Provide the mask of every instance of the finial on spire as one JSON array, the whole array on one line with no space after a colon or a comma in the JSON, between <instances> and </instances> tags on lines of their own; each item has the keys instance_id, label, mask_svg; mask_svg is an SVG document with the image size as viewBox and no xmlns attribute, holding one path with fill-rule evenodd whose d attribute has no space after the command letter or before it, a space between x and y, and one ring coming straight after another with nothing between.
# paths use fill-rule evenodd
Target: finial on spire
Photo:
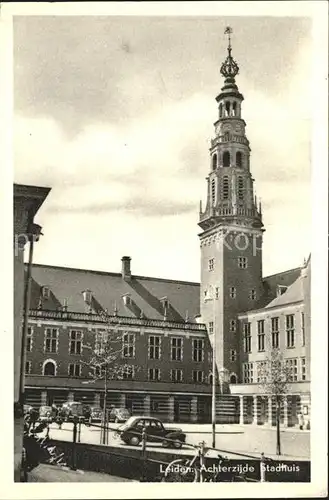
<instances>
[{"instance_id":1,"label":"finial on spire","mask_svg":"<svg viewBox=\"0 0 329 500\"><path fill-rule=\"evenodd\" d=\"M224 32L224 34L228 35L228 55L226 59L222 64L220 71L222 75L226 78L233 78L238 74L239 70L239 68L236 62L231 55L232 48L231 45L231 35L233 31L231 27L227 26Z\"/></svg>"}]
</instances>

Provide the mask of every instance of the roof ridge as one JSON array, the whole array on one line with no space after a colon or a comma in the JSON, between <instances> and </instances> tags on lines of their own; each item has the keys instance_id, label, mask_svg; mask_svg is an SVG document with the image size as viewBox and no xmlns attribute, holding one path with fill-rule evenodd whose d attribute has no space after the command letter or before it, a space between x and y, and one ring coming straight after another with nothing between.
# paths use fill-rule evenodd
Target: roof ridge
<instances>
[{"instance_id":1,"label":"roof ridge","mask_svg":"<svg viewBox=\"0 0 329 500\"><path fill-rule=\"evenodd\" d=\"M121 277L122 275L121 273L117 273L105 271L85 269L60 266L45 264L41 264L33 263L31 267L41 267L55 269L60 269L68 271L73 271L86 272L101 275ZM165 282L174 283L184 284L198 286L200 287L200 283L191 281L181 280L153 277L142 276L136 275L132 275L131 278L143 280L148 280ZM23 263L26 265L28 263Z\"/></svg>"},{"instance_id":2,"label":"roof ridge","mask_svg":"<svg viewBox=\"0 0 329 500\"><path fill-rule=\"evenodd\" d=\"M297 267L289 270L276 273L263 277L262 280L263 281L269 278L280 275L290 273L294 271L301 270L301 267Z\"/></svg>"}]
</instances>

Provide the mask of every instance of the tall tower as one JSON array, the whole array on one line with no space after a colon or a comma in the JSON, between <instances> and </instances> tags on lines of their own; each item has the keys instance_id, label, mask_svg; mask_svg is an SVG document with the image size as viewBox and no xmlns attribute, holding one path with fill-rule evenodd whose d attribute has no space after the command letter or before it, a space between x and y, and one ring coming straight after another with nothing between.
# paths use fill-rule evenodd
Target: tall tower
<instances>
[{"instance_id":1,"label":"tall tower","mask_svg":"<svg viewBox=\"0 0 329 500\"><path fill-rule=\"evenodd\" d=\"M250 170L250 147L245 132L246 124L242 117L242 103L244 98L236 85L235 78L239 71L239 67L232 56L231 39L232 28L227 27L224 33L228 35L228 54L219 71L224 78L224 85L216 99L218 106L218 120L214 123L215 137L211 140L210 155L210 171L207 178L207 200L204 212L200 202L200 214L199 225L202 229L200 236L201 258L201 291L200 296L202 321L206 323L211 341L215 340L215 353L217 369L220 375L226 371L227 379L232 383L239 382L239 347L237 314L250 309L255 309L263 293L262 280L262 236L263 230L261 207L254 196L253 179Z\"/></svg>"}]
</instances>

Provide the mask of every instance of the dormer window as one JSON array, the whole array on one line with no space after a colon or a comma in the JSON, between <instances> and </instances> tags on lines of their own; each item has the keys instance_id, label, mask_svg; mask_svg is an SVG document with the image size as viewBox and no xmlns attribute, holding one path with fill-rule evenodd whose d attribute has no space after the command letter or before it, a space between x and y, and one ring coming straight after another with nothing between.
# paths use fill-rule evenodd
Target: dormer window
<instances>
[{"instance_id":1,"label":"dormer window","mask_svg":"<svg viewBox=\"0 0 329 500\"><path fill-rule=\"evenodd\" d=\"M167 297L164 297L160 299L163 309L168 309L169 306L169 302Z\"/></svg>"},{"instance_id":2,"label":"dormer window","mask_svg":"<svg viewBox=\"0 0 329 500\"><path fill-rule=\"evenodd\" d=\"M43 286L42 289L42 297L45 299L49 299L50 294L50 290L48 286Z\"/></svg>"},{"instance_id":3,"label":"dormer window","mask_svg":"<svg viewBox=\"0 0 329 500\"><path fill-rule=\"evenodd\" d=\"M90 304L92 299L92 293L89 289L87 290L86 290L82 292L84 301L86 304Z\"/></svg>"},{"instance_id":4,"label":"dormer window","mask_svg":"<svg viewBox=\"0 0 329 500\"><path fill-rule=\"evenodd\" d=\"M123 295L123 301L125 306L130 306L132 302L132 300L130 294L127 294Z\"/></svg>"},{"instance_id":5,"label":"dormer window","mask_svg":"<svg viewBox=\"0 0 329 500\"><path fill-rule=\"evenodd\" d=\"M283 285L277 285L277 296L279 296L285 293L288 287Z\"/></svg>"}]
</instances>

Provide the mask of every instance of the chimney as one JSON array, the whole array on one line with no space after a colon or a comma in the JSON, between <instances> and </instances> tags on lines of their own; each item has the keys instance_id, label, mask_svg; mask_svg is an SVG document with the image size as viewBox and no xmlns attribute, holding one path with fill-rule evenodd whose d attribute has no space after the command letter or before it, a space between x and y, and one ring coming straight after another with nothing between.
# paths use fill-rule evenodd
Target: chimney
<instances>
[{"instance_id":1,"label":"chimney","mask_svg":"<svg viewBox=\"0 0 329 500\"><path fill-rule=\"evenodd\" d=\"M131 258L128 256L123 256L121 260L122 262L122 278L125 280L130 280L131 278L131 269L130 264Z\"/></svg>"}]
</instances>

